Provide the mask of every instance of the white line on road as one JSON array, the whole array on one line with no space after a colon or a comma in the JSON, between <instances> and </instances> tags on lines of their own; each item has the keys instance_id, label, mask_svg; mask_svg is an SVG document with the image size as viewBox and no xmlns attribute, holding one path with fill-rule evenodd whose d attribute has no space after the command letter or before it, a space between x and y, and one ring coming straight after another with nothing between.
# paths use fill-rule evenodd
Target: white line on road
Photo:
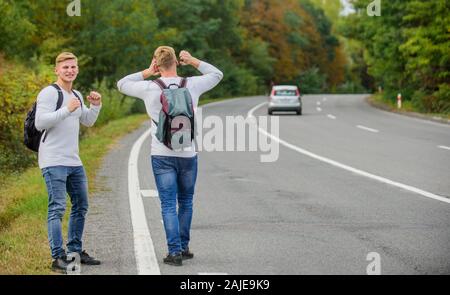
<instances>
[{"instance_id":1,"label":"white line on road","mask_svg":"<svg viewBox=\"0 0 450 295\"><path fill-rule=\"evenodd\" d=\"M327 117L331 119L336 119L336 117L330 114L328 114Z\"/></svg>"},{"instance_id":2,"label":"white line on road","mask_svg":"<svg viewBox=\"0 0 450 295\"><path fill-rule=\"evenodd\" d=\"M380 131L375 129L374 129L360 125L358 125L355 127L371 132L377 133Z\"/></svg>"},{"instance_id":3,"label":"white line on road","mask_svg":"<svg viewBox=\"0 0 450 295\"><path fill-rule=\"evenodd\" d=\"M321 103L320 101L319 101L317 101L317 105L319 105L320 107Z\"/></svg>"},{"instance_id":4,"label":"white line on road","mask_svg":"<svg viewBox=\"0 0 450 295\"><path fill-rule=\"evenodd\" d=\"M150 134L150 128L133 144L128 163L128 179L129 199L133 231L135 255L138 274L141 275L159 275L160 271L155 252L152 239L148 227L143 204L139 182L138 171L138 158L141 146L145 140Z\"/></svg>"},{"instance_id":5,"label":"white line on road","mask_svg":"<svg viewBox=\"0 0 450 295\"><path fill-rule=\"evenodd\" d=\"M450 147L444 146L440 145L442 146L438 146L438 148L449 150L450 150Z\"/></svg>"},{"instance_id":6,"label":"white line on road","mask_svg":"<svg viewBox=\"0 0 450 295\"><path fill-rule=\"evenodd\" d=\"M142 197L157 197L159 196L157 191L156 190L152 190L151 189L147 190L141 190Z\"/></svg>"},{"instance_id":7,"label":"white line on road","mask_svg":"<svg viewBox=\"0 0 450 295\"><path fill-rule=\"evenodd\" d=\"M321 112L323 110L319 107L315 108L317 109L317 111Z\"/></svg>"},{"instance_id":8,"label":"white line on road","mask_svg":"<svg viewBox=\"0 0 450 295\"><path fill-rule=\"evenodd\" d=\"M325 97L324 96L323 101L327 101L327 98Z\"/></svg>"},{"instance_id":9,"label":"white line on road","mask_svg":"<svg viewBox=\"0 0 450 295\"><path fill-rule=\"evenodd\" d=\"M446 203L450 203L450 199L443 197L412 186L401 183L376 175L370 173L338 162L333 160L313 153L289 143L275 136L258 126L258 131L263 134L272 139L278 142L286 147L305 155L318 160L359 175L387 184L404 189L411 192L416 193L429 198L441 201ZM247 117L254 117L253 112L257 109L268 103L266 102L259 104L253 108L248 112Z\"/></svg>"},{"instance_id":10,"label":"white line on road","mask_svg":"<svg viewBox=\"0 0 450 295\"><path fill-rule=\"evenodd\" d=\"M228 273L212 272L199 272L198 275L228 275Z\"/></svg>"}]
</instances>

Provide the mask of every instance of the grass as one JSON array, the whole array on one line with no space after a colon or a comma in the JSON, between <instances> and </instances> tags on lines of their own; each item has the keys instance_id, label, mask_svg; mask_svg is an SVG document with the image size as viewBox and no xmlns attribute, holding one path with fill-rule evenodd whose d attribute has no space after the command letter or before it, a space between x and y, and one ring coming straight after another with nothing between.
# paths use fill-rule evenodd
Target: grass
<instances>
[{"instance_id":1,"label":"grass","mask_svg":"<svg viewBox=\"0 0 450 295\"><path fill-rule=\"evenodd\" d=\"M430 117L430 118L437 117L444 119L450 120L450 114L434 113L424 113L419 110L415 108L411 101L403 101L401 110L397 108L397 101L389 100L383 97L380 93L376 93L369 98L369 102L374 105L383 109L388 110L392 112L403 113L414 113L419 114L423 116Z\"/></svg>"},{"instance_id":2,"label":"grass","mask_svg":"<svg viewBox=\"0 0 450 295\"><path fill-rule=\"evenodd\" d=\"M34 167L17 176L8 176L9 185L0 189L0 274L51 274L50 265L50 252L47 239L47 226L46 222L47 212L47 194L45 184L38 167ZM80 154L89 180L95 179L96 170L101 164L102 158L114 145L120 137L136 129L147 119L147 115L133 115L128 117L113 121L102 127L89 129L85 137L80 143ZM89 193L94 192L99 188L94 181L89 181ZM67 221L71 206L68 206L65 216L63 232L67 233Z\"/></svg>"},{"instance_id":3,"label":"grass","mask_svg":"<svg viewBox=\"0 0 450 295\"><path fill-rule=\"evenodd\" d=\"M4 176L0 190L0 274L52 274L50 267L51 262L47 236L47 193L44 180L38 167L32 167L23 172ZM83 162L89 182L89 193L91 194L101 188L94 180L97 169L101 164L103 158L119 139L137 128L149 117L145 114L134 115L113 121L99 128L89 128L80 144L80 156ZM67 237L67 226L70 209L70 201L67 199L67 207L63 225L63 238ZM205 99L200 101L199 106L212 102L220 101L225 99Z\"/></svg>"}]
</instances>

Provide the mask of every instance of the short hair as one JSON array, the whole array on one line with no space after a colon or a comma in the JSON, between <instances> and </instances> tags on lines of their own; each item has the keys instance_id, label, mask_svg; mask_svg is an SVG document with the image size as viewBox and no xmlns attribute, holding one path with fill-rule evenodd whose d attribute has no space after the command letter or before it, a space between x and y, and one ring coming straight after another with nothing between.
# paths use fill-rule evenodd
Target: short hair
<instances>
[{"instance_id":1,"label":"short hair","mask_svg":"<svg viewBox=\"0 0 450 295\"><path fill-rule=\"evenodd\" d=\"M159 46L155 51L154 56L156 60L156 65L165 69L167 69L177 62L175 51L172 47L166 46Z\"/></svg>"},{"instance_id":2,"label":"short hair","mask_svg":"<svg viewBox=\"0 0 450 295\"><path fill-rule=\"evenodd\" d=\"M56 67L58 64L67 60L73 60L77 61L77 58L74 54L70 52L62 52L56 57L55 62Z\"/></svg>"}]
</instances>

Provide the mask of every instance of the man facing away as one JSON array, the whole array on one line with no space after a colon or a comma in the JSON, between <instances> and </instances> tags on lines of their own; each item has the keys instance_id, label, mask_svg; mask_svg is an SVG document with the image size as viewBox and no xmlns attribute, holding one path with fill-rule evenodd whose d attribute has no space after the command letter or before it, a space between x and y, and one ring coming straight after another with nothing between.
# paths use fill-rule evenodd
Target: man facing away
<instances>
[{"instance_id":1,"label":"man facing away","mask_svg":"<svg viewBox=\"0 0 450 295\"><path fill-rule=\"evenodd\" d=\"M195 143L181 151L175 151L169 148L157 139L156 135L158 119L162 106L160 99L162 91L159 85L151 81L144 81L149 77L161 75L160 80L167 86L174 84L182 86L182 78L178 76L177 71L178 60L172 47L160 46L155 51L150 67L142 71L127 76L117 82L118 90L127 95L140 98L144 101L148 115L152 118L151 133L152 137L151 152L151 161L156 184L161 203L161 207L169 255L163 259L164 263L181 267L183 259L193 258L193 253L189 251L190 231L193 209L193 198L197 174L197 156ZM208 91L217 85L223 77L222 72L212 65L191 56L189 52L182 50L180 54L180 61L182 65L191 65L200 71L204 75L188 77L185 86L191 95L194 112L197 108L200 95Z\"/></svg>"},{"instance_id":2,"label":"man facing away","mask_svg":"<svg viewBox=\"0 0 450 295\"><path fill-rule=\"evenodd\" d=\"M67 252L79 254L81 264L96 265L101 263L82 250L82 238L86 214L88 210L88 185L85 171L79 156L79 133L80 123L88 127L93 126L99 114L101 107L101 95L93 90L87 98L90 103L90 109L85 105L81 93L72 88L74 81L77 77L78 72L77 57L69 52L63 52L57 56L55 70L57 77L56 83L42 89L38 96L36 109L35 126L40 131L45 130L41 139L38 154L39 167L45 180L48 193L48 237L53 261L51 270L66 273L68 264L66 251L63 247L62 222L66 207L66 196L68 192L72 206L68 229ZM63 101L61 107L55 111L57 104L59 91L63 92Z\"/></svg>"}]
</instances>

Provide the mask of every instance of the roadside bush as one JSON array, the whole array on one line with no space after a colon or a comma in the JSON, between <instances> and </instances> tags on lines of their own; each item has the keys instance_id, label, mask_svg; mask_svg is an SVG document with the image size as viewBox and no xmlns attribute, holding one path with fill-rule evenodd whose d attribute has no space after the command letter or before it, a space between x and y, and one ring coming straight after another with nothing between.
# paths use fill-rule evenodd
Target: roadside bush
<instances>
[{"instance_id":1,"label":"roadside bush","mask_svg":"<svg viewBox=\"0 0 450 295\"><path fill-rule=\"evenodd\" d=\"M348 94L351 93L367 93L368 91L362 87L359 83L351 81L348 81L338 86L336 90L336 93Z\"/></svg>"},{"instance_id":2,"label":"roadside bush","mask_svg":"<svg viewBox=\"0 0 450 295\"><path fill-rule=\"evenodd\" d=\"M450 114L450 85L448 84L442 84L440 85L439 86L439 90L433 93L433 96L437 97L436 98L436 100L433 105L433 112L441 113Z\"/></svg>"},{"instance_id":3,"label":"roadside bush","mask_svg":"<svg viewBox=\"0 0 450 295\"><path fill-rule=\"evenodd\" d=\"M0 58L0 164L2 171L13 170L19 171L36 161L36 155L28 150L22 143L23 137L23 122L39 91L46 85L50 84L54 76L50 67L42 67L36 72L22 65L8 62Z\"/></svg>"},{"instance_id":4,"label":"roadside bush","mask_svg":"<svg viewBox=\"0 0 450 295\"><path fill-rule=\"evenodd\" d=\"M320 72L318 68L314 67L302 73L299 78L300 86L300 91L304 94L312 94L321 93L326 86L325 84L326 82L326 77L322 74Z\"/></svg>"}]
</instances>

